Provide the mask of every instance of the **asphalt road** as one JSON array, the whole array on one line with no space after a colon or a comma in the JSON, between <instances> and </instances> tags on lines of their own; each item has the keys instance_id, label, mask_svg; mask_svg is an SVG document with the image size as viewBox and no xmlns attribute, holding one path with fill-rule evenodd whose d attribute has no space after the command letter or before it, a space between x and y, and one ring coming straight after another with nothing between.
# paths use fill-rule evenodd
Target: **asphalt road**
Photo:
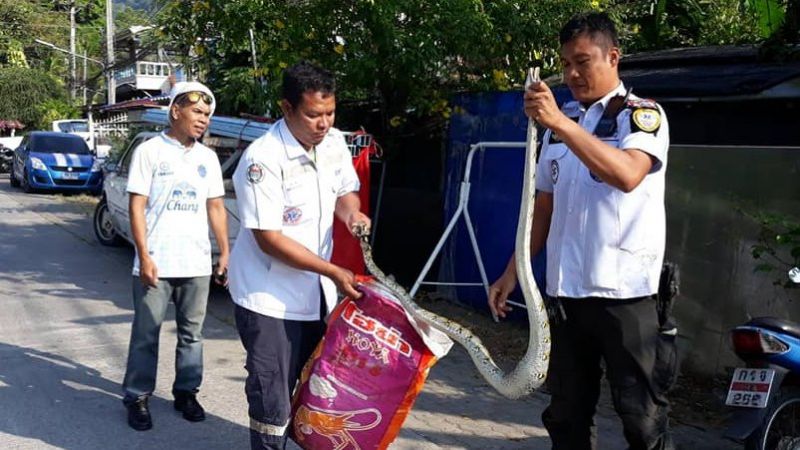
<instances>
[{"instance_id":1,"label":"asphalt road","mask_svg":"<svg viewBox=\"0 0 800 450\"><path fill-rule=\"evenodd\" d=\"M173 376L175 331L174 321L168 319L162 328L158 383L151 405L155 428L141 433L128 429L119 386L123 377L132 315L130 295L132 248L105 248L96 242L86 208L59 195L25 194L9 186L7 175L0 176L0 449L72 449L76 450L137 449L249 449L243 365L244 353L232 323L230 301L224 291L213 292L205 325L205 376L199 399L208 412L206 422L188 423L173 409L170 388ZM524 400L509 402L492 391L477 375L466 354L457 347L433 368L429 379L392 450L473 449L547 449L551 445L539 418L548 401L545 394L537 393ZM682 449L715 450L737 448L719 437L719 431L680 426L674 429ZM602 449L625 448L618 420L607 405L600 405L597 418Z\"/></svg>"}]
</instances>

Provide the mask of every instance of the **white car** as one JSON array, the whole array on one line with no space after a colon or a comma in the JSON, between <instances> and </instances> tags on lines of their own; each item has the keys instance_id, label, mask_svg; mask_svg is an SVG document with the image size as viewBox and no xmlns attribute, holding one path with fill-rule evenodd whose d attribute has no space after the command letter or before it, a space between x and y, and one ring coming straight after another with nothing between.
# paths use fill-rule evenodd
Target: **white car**
<instances>
[{"instance_id":1,"label":"white car","mask_svg":"<svg viewBox=\"0 0 800 450\"><path fill-rule=\"evenodd\" d=\"M142 132L137 135L122 154L118 162L106 163L103 168L105 174L102 197L95 209L93 221L93 226L96 237L101 244L108 246L118 246L127 242L133 245L133 238L131 234L128 209L129 195L126 190L130 162L136 147L143 142L159 134L154 132ZM240 226L232 183L230 179L241 151L237 151L222 164L223 175L226 193L224 201L227 213L229 241L232 246ZM210 237L213 255L217 255L220 251L212 231Z\"/></svg>"},{"instance_id":2,"label":"white car","mask_svg":"<svg viewBox=\"0 0 800 450\"><path fill-rule=\"evenodd\" d=\"M84 139L90 149L95 150L95 145L94 134L92 131L88 120L84 119L66 119L62 120L56 120L52 122L52 131L73 134L79 136Z\"/></svg>"}]
</instances>

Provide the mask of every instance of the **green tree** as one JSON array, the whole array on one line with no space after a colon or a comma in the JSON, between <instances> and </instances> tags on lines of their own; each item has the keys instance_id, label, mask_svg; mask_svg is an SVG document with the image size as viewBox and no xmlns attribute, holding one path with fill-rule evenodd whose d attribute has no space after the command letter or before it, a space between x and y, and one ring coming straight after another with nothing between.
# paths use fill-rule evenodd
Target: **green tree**
<instances>
[{"instance_id":1,"label":"green tree","mask_svg":"<svg viewBox=\"0 0 800 450\"><path fill-rule=\"evenodd\" d=\"M10 120L18 120L26 125L30 129L49 127L49 119L53 116L55 111L65 115L55 118L65 118L75 113L74 109L70 109L67 100L66 90L62 81L45 72L37 69L14 67L0 68L0 118Z\"/></svg>"},{"instance_id":2,"label":"green tree","mask_svg":"<svg viewBox=\"0 0 800 450\"><path fill-rule=\"evenodd\" d=\"M40 116L35 124L35 129L46 130L50 129L52 122L56 120L75 118L79 117L79 110L72 104L63 99L53 98L49 98L36 106L36 111Z\"/></svg>"},{"instance_id":3,"label":"green tree","mask_svg":"<svg viewBox=\"0 0 800 450\"><path fill-rule=\"evenodd\" d=\"M607 0L599 2L600 7L608 11L617 21L628 51L642 51L678 47L710 45L776 43L780 45L797 43L797 1L783 0L653 0L641 1Z\"/></svg>"},{"instance_id":4,"label":"green tree","mask_svg":"<svg viewBox=\"0 0 800 450\"><path fill-rule=\"evenodd\" d=\"M12 58L16 66L24 59L29 66L49 73L60 79L67 80L69 75L68 56L36 43L34 39L41 39L62 48L69 48L69 8L71 0L44 1L40 0L0 0L0 66L11 65ZM81 54L86 53L88 57L105 61L105 0L75 0L76 20L77 53ZM147 13L118 2L115 6L115 27L120 30L134 25L148 25L150 18ZM100 65L90 63L87 67L88 76L87 85L90 91L97 92L102 90L104 81L103 69ZM83 61L77 58L77 72L80 79L83 71Z\"/></svg>"},{"instance_id":5,"label":"green tree","mask_svg":"<svg viewBox=\"0 0 800 450\"><path fill-rule=\"evenodd\" d=\"M507 89L523 82L526 68L536 61L548 72L556 70L557 29L574 12L591 7L591 2L584 0L524 2L518 1L483 2L479 0L413 0L355 1L325 0L298 2L244 0L235 2L165 2L159 19L164 39L178 46L187 58L185 62L218 89L225 90L228 83L242 84L242 74L249 72L251 79L264 79L268 96L274 106L282 69L302 58L313 60L335 71L338 77L341 99L373 103L380 109L387 124L399 125L409 118L430 115L446 118L450 111L447 100L452 93L465 90ZM253 68L250 52L249 29L255 33L258 67ZM265 105L259 98L258 104L249 104L250 112L263 112ZM234 101L229 107L242 107L242 101Z\"/></svg>"}]
</instances>

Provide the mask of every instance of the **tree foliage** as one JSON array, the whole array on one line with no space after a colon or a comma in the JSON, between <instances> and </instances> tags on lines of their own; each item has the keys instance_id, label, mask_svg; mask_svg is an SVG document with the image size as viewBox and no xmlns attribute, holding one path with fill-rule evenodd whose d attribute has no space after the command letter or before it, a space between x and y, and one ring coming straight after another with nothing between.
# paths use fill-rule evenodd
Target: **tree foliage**
<instances>
[{"instance_id":1,"label":"tree foliage","mask_svg":"<svg viewBox=\"0 0 800 450\"><path fill-rule=\"evenodd\" d=\"M66 91L62 82L46 72L36 69L13 67L0 68L0 118L7 120L18 120L26 125L28 129L49 128L49 121L57 113L65 115L56 118L70 117L75 114L75 110L67 102Z\"/></svg>"},{"instance_id":2,"label":"tree foliage","mask_svg":"<svg viewBox=\"0 0 800 450\"><path fill-rule=\"evenodd\" d=\"M70 45L69 0L48 1L42 0L0 0L0 66L27 66L47 72L60 79L67 80L69 76L69 64L67 55L36 43L35 38L45 41L67 50ZM105 60L105 0L76 0L76 52L98 60ZM150 23L150 17L144 12L124 4L116 4L115 9L115 27L120 30L134 25L145 25ZM104 79L101 66L90 62L87 67L88 76L87 85L91 92L101 92ZM76 58L78 79L82 79L83 63L82 58Z\"/></svg>"},{"instance_id":3,"label":"tree foliage","mask_svg":"<svg viewBox=\"0 0 800 450\"><path fill-rule=\"evenodd\" d=\"M781 44L796 43L796 25L794 36L786 30L796 19L796 4L790 0L653 0L639 1L607 0L600 3L619 23L623 40L629 52L691 46L738 44L758 44L777 39Z\"/></svg>"},{"instance_id":4,"label":"tree foliage","mask_svg":"<svg viewBox=\"0 0 800 450\"><path fill-rule=\"evenodd\" d=\"M414 116L448 117L450 110L447 100L453 92L509 89L523 83L526 68L537 63L547 75L558 71L557 30L574 12L594 9L608 11L619 25L624 46L628 52L699 45L757 43L778 32L789 0L542 0L538 2L506 0L488 2L479 0L320 0L300 1L256 0L175 2L162 0L160 19L162 38L178 46L186 57L185 63L216 89L232 96L221 96L220 112L233 114L243 109L262 114L276 103L282 69L300 59L309 59L335 71L340 85L340 98L362 102L378 107L386 124L397 125ZM254 35L257 65L252 64L250 30Z\"/></svg>"},{"instance_id":5,"label":"tree foliage","mask_svg":"<svg viewBox=\"0 0 800 450\"><path fill-rule=\"evenodd\" d=\"M749 216L758 224L759 228L757 243L751 246L751 255L758 262L755 271L777 274L774 284L789 288L797 288L798 286L787 278L786 273L793 268L800 266L800 223L781 214L770 212L760 212Z\"/></svg>"},{"instance_id":6,"label":"tree foliage","mask_svg":"<svg viewBox=\"0 0 800 450\"><path fill-rule=\"evenodd\" d=\"M514 0L293 0L239 0L223 1L127 0L116 4L116 29L149 24L158 11L158 38L168 47L177 47L185 58L183 62L220 93L220 112L233 114L245 110L255 114L275 109L282 69L304 57L334 70L340 84L340 99L360 102L380 112L384 125L399 127L415 117L447 118L451 111L447 101L454 92L510 89L522 84L526 68L533 64L542 66L546 75L558 72L557 29L577 10L607 10L618 23L626 52L698 45L751 43L797 39L798 3L787 0L543 0L537 2ZM67 80L69 66L65 55L34 43L36 37L66 49L69 45L68 0L0 0L0 66L32 67ZM89 57L104 59L104 0L76 0L78 29L78 52L86 51ZM88 65L90 90L101 91L103 80L100 66ZM254 37L256 65L251 55L250 29Z\"/></svg>"},{"instance_id":7,"label":"tree foliage","mask_svg":"<svg viewBox=\"0 0 800 450\"><path fill-rule=\"evenodd\" d=\"M224 86L224 80L241 79L242 69L248 68L252 80L264 80L269 98L275 101L282 69L301 59L309 59L335 71L340 82L340 97L377 104L390 123L401 123L407 115L449 114L447 100L453 92L464 90L506 89L523 81L525 69L535 62L551 72L556 69L556 34L561 22L575 12L590 7L590 2L583 0L525 2L464 0L425 0L357 1L323 0L303 2L241 0L228 2L166 2L159 21L166 39L178 44L204 77L218 88ZM254 69L250 52L250 28L255 36L257 65Z\"/></svg>"}]
</instances>

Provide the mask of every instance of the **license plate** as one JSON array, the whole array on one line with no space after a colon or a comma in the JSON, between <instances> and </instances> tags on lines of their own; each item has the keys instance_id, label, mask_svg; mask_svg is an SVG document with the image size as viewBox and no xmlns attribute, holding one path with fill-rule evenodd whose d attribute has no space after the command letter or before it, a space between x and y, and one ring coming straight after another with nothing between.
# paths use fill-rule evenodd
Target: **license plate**
<instances>
[{"instance_id":1,"label":"license plate","mask_svg":"<svg viewBox=\"0 0 800 450\"><path fill-rule=\"evenodd\" d=\"M72 180L76 180L79 179L79 175L78 173L70 172L63 172L62 175L62 179Z\"/></svg>"},{"instance_id":2,"label":"license plate","mask_svg":"<svg viewBox=\"0 0 800 450\"><path fill-rule=\"evenodd\" d=\"M736 368L733 374L725 405L742 407L757 408L764 408L766 407L775 373L774 369L742 368Z\"/></svg>"}]
</instances>

